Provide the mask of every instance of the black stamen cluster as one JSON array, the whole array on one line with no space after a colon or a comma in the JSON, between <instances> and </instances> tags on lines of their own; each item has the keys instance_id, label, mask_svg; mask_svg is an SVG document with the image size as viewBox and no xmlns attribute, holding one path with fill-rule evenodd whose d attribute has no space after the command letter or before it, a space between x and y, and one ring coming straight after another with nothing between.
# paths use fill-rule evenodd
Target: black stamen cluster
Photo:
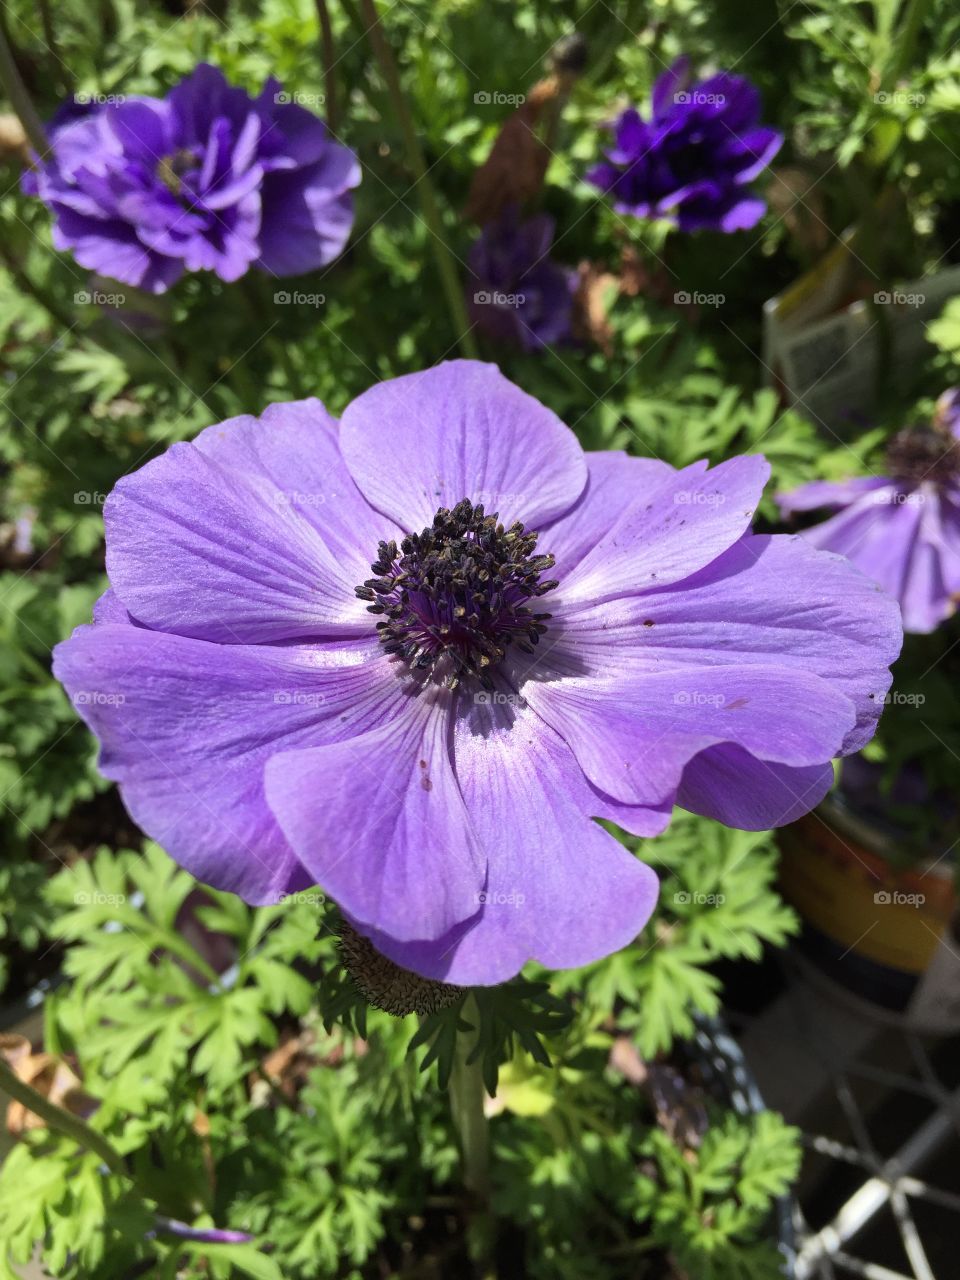
<instances>
[{"instance_id":1,"label":"black stamen cluster","mask_svg":"<svg viewBox=\"0 0 960 1280\"><path fill-rule=\"evenodd\" d=\"M386 651L404 659L412 669L435 673L453 690L467 677L475 678L484 689L493 687L489 672L502 661L510 644L529 654L545 631L549 613L532 612L527 602L557 587L557 580L540 581L540 575L556 563L552 555L535 555L538 533L526 531L519 521L506 529L496 514L485 515L483 506L464 499L451 510L439 508L430 527L404 538L399 547L395 541L379 543L377 560L371 565L375 576L356 588L357 596L370 602L369 612L384 615L376 625Z\"/></svg>"},{"instance_id":2,"label":"black stamen cluster","mask_svg":"<svg viewBox=\"0 0 960 1280\"><path fill-rule=\"evenodd\" d=\"M887 447L887 472L895 479L908 484L918 484L924 481L940 484L947 483L960 473L960 444L950 432L935 426L908 428L897 433Z\"/></svg>"}]
</instances>

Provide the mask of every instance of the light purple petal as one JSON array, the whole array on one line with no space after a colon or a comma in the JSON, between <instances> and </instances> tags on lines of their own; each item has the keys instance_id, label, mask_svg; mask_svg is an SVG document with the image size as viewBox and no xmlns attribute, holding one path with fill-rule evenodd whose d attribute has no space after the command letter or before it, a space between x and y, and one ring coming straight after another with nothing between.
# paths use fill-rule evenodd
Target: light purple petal
<instances>
[{"instance_id":1,"label":"light purple petal","mask_svg":"<svg viewBox=\"0 0 960 1280\"><path fill-rule=\"evenodd\" d=\"M135 821L198 879L239 894L250 903L269 903L291 886L312 884L276 823L264 797L263 772L268 759L279 750L363 732L394 710L401 694L394 672L374 641L323 646L220 646L131 626L102 622L79 629L54 651L54 672L66 687L77 710L101 741L100 772L119 783L123 799Z\"/></svg>"},{"instance_id":2,"label":"light purple petal","mask_svg":"<svg viewBox=\"0 0 960 1280\"><path fill-rule=\"evenodd\" d=\"M330 262L343 251L353 224L353 202L348 190L357 186L361 179L360 165L354 153L334 142L327 142L322 158L303 169L268 174L263 185L263 213L260 231L261 257L257 264L260 269L276 276L302 274Z\"/></svg>"},{"instance_id":3,"label":"light purple petal","mask_svg":"<svg viewBox=\"0 0 960 1280\"><path fill-rule=\"evenodd\" d=\"M766 760L793 766L818 765L838 753L855 722L854 704L844 694L814 674L769 667L712 666L697 670L652 671L611 675L578 674L579 660L573 648L558 644L546 661L556 662L554 678L544 678L545 662L521 690L532 708L566 740L590 781L612 797L631 804L657 804L673 798L689 760L710 746L729 741Z\"/></svg>"},{"instance_id":4,"label":"light purple petal","mask_svg":"<svg viewBox=\"0 0 960 1280\"><path fill-rule=\"evenodd\" d=\"M554 554L557 566L549 575L562 581L578 565L594 546L608 534L614 514L625 510L642 498L649 498L676 474L675 469L661 460L629 457L624 452L592 452L586 455L589 475L586 489L573 507L555 521L540 530L538 552Z\"/></svg>"},{"instance_id":5,"label":"light purple petal","mask_svg":"<svg viewBox=\"0 0 960 1280\"><path fill-rule=\"evenodd\" d=\"M813 481L789 492L776 494L776 501L783 515L847 506L866 493L884 491L893 494L898 490L886 477L866 476L852 478L841 481Z\"/></svg>"},{"instance_id":6,"label":"light purple petal","mask_svg":"<svg viewBox=\"0 0 960 1280\"><path fill-rule=\"evenodd\" d=\"M583 490L588 475L583 454L574 434L551 412L506 379L494 365L458 360L376 385L351 403L341 421L341 446L348 468L368 501L412 533L429 526L439 506L451 508L464 498L481 503L508 524L518 519L534 530L571 507Z\"/></svg>"},{"instance_id":7,"label":"light purple petal","mask_svg":"<svg viewBox=\"0 0 960 1280\"><path fill-rule=\"evenodd\" d=\"M408 698L402 712L363 736L323 747L278 753L267 764L266 785L269 802L291 844L317 881L353 919L372 922L399 941L439 938L477 912L485 878L486 854L460 796L450 754L448 702L433 706L431 692Z\"/></svg>"},{"instance_id":8,"label":"light purple petal","mask_svg":"<svg viewBox=\"0 0 960 1280\"><path fill-rule=\"evenodd\" d=\"M119 482L105 505L108 572L112 585L132 615L153 627L212 641L242 643L337 633L370 633L370 617L354 596L356 562L346 567L329 548L315 528L289 501L288 494L269 474L226 465L227 450L215 457L196 445L181 443ZM343 496L333 521L341 530L353 511L363 528L370 515L358 495L337 488L336 478L332 487Z\"/></svg>"},{"instance_id":9,"label":"light purple petal","mask_svg":"<svg viewBox=\"0 0 960 1280\"><path fill-rule=\"evenodd\" d=\"M379 541L401 538L400 528L366 503L349 473L340 452L336 421L318 399L311 399L268 405L259 418L245 415L206 428L194 440L195 447L217 462L255 477L266 477L276 486L291 509L312 525L343 569L343 575L354 587L370 576Z\"/></svg>"},{"instance_id":10,"label":"light purple petal","mask_svg":"<svg viewBox=\"0 0 960 1280\"><path fill-rule=\"evenodd\" d=\"M770 470L765 458L756 455L733 458L706 472L700 462L677 473L648 500L640 499L618 519L614 516L609 531L561 584L565 602L594 602L662 587L691 575L729 548L749 526Z\"/></svg>"},{"instance_id":11,"label":"light purple petal","mask_svg":"<svg viewBox=\"0 0 960 1280\"><path fill-rule=\"evenodd\" d=\"M721 822L728 826L748 830L765 830L787 824L806 814L824 798L833 785L834 773L831 763L801 767L793 767L760 760L734 744L723 744L710 748L696 756L685 769L677 797L678 804L685 809Z\"/></svg>"},{"instance_id":12,"label":"light purple petal","mask_svg":"<svg viewBox=\"0 0 960 1280\"><path fill-rule=\"evenodd\" d=\"M841 557L812 549L802 536L748 534L726 553L697 574L671 588L569 612L561 610L564 641L584 669L628 678L642 671L685 671L691 681L714 666L769 667L821 676L852 700L857 710L857 727L843 743L843 754L860 749L872 736L891 677L888 669L899 653L902 637L897 604Z\"/></svg>"},{"instance_id":13,"label":"light purple petal","mask_svg":"<svg viewBox=\"0 0 960 1280\"><path fill-rule=\"evenodd\" d=\"M478 837L488 852L488 878L482 889L486 896L475 919L436 942L399 942L380 930L363 927L384 954L424 975L467 985L491 985L512 978L530 958L553 968L575 967L600 959L632 941L652 914L659 888L656 874L586 815L595 811L596 800L567 748L553 732L524 707L475 703L457 725L455 753L460 787Z\"/></svg>"}]
</instances>

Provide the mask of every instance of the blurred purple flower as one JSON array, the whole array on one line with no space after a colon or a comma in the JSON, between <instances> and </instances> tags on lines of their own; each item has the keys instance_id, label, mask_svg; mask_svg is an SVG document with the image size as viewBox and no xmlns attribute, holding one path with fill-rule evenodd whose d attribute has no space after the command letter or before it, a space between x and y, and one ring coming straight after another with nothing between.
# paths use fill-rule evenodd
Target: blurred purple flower
<instances>
[{"instance_id":1,"label":"blurred purple flower","mask_svg":"<svg viewBox=\"0 0 960 1280\"><path fill-rule=\"evenodd\" d=\"M210 1244L243 1244L253 1242L256 1238L249 1233L226 1229L193 1227L186 1223L157 1214L155 1218L155 1228L147 1233L148 1239L159 1235Z\"/></svg>"},{"instance_id":2,"label":"blurred purple flower","mask_svg":"<svg viewBox=\"0 0 960 1280\"><path fill-rule=\"evenodd\" d=\"M318 883L384 955L424 976L467 985L505 981L532 957L551 968L586 964L632 941L654 909L658 877L592 818L609 819L638 837L662 832L676 803L734 826L760 830L792 820L818 803L832 783L831 757L860 749L872 736L901 637L896 605L843 559L815 551L797 537L751 535L750 522L769 470L758 455L683 469L614 452L584 454L571 430L488 364L459 360L373 386L348 406L339 425L316 399L284 404L212 427L120 480L105 506L109 590L86 625L55 650L55 672L102 743L100 769L118 783L133 818L199 879L263 904Z\"/></svg>"},{"instance_id":3,"label":"blurred purple flower","mask_svg":"<svg viewBox=\"0 0 960 1280\"><path fill-rule=\"evenodd\" d=\"M652 95L652 119L648 122L632 107L623 112L613 126L614 144L603 160L586 173L586 180L612 196L615 210L621 214L670 220L682 231L708 229L729 232L752 228L765 213L766 203L748 190L748 185L770 162L783 143L782 133L759 124L761 105L759 92L749 80L723 72L691 85L688 59L681 58L655 82Z\"/></svg>"},{"instance_id":4,"label":"blurred purple flower","mask_svg":"<svg viewBox=\"0 0 960 1280\"><path fill-rule=\"evenodd\" d=\"M54 247L72 252L79 265L150 292L163 293L186 271L212 270L224 281L235 281L252 267L277 276L301 274L327 263L342 251L354 220L350 190L360 182L359 162L352 151L330 140L325 123L287 98L271 78L257 99L228 84L219 69L203 63L164 98L134 97L56 116L51 128L52 155L47 162L24 176L24 190L41 198L54 213Z\"/></svg>"},{"instance_id":5,"label":"blurred purple flower","mask_svg":"<svg viewBox=\"0 0 960 1280\"><path fill-rule=\"evenodd\" d=\"M897 434L888 445L886 475L853 478L842 482L815 481L777 498L783 515L819 510L834 510L837 514L801 534L812 545L843 555L900 602L905 631L928 634L955 611L960 603L960 390L951 390L941 397L932 426L909 428Z\"/></svg>"},{"instance_id":6,"label":"blurred purple flower","mask_svg":"<svg viewBox=\"0 0 960 1280\"><path fill-rule=\"evenodd\" d=\"M548 256L554 232L554 220L543 213L521 222L515 208L508 208L496 221L486 226L470 251L469 260L471 275L467 301L471 320L492 338L531 350L561 342L570 337L574 295L577 287L577 272L554 263Z\"/></svg>"}]
</instances>

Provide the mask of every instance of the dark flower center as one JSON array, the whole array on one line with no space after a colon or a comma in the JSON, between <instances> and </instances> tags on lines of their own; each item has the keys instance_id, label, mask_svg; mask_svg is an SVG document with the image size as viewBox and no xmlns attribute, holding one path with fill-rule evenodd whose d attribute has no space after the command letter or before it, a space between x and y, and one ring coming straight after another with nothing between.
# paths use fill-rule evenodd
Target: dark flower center
<instances>
[{"instance_id":1,"label":"dark flower center","mask_svg":"<svg viewBox=\"0 0 960 1280\"><path fill-rule=\"evenodd\" d=\"M531 654L552 615L531 610L527 603L558 586L557 580L540 581L540 575L555 564L554 556L535 554L538 533L525 531L519 522L506 529L495 514L485 516L483 506L464 499L451 510L439 508L430 527L397 542L380 542L373 572L377 575L356 588L358 597L370 601L369 612L385 615L376 625L385 650L404 659L412 669L434 673L452 690L468 677L491 689L490 671L503 661L509 645Z\"/></svg>"},{"instance_id":2,"label":"dark flower center","mask_svg":"<svg viewBox=\"0 0 960 1280\"><path fill-rule=\"evenodd\" d=\"M183 179L187 173L195 165L195 156L189 148L181 148L176 151L161 158L157 166L157 176L173 195L179 195L182 188Z\"/></svg>"},{"instance_id":3,"label":"dark flower center","mask_svg":"<svg viewBox=\"0 0 960 1280\"><path fill-rule=\"evenodd\" d=\"M936 426L908 428L897 433L887 447L887 470L892 478L906 484L915 485L925 481L943 485L960 474L960 444L950 432Z\"/></svg>"}]
</instances>

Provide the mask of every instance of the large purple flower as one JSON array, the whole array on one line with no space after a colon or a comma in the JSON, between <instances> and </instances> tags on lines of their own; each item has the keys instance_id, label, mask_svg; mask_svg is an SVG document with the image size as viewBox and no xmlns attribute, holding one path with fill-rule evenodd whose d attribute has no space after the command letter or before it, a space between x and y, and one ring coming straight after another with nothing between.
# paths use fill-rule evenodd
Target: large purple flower
<instances>
[{"instance_id":1,"label":"large purple flower","mask_svg":"<svg viewBox=\"0 0 960 1280\"><path fill-rule=\"evenodd\" d=\"M747 185L768 165L783 143L782 133L759 124L761 107L759 91L749 80L723 72L691 85L688 59L682 58L657 80L652 91L652 118L646 122L635 108L626 109L613 125L614 145L586 175L586 180L612 196L616 212L639 217L669 219L682 231L709 229L730 232L754 227L765 211L766 203L750 191Z\"/></svg>"},{"instance_id":2,"label":"large purple flower","mask_svg":"<svg viewBox=\"0 0 960 1280\"><path fill-rule=\"evenodd\" d=\"M572 431L488 364L460 360L374 386L349 405L338 425L316 399L280 405L209 428L119 482L105 508L110 589L87 625L56 649L55 670L102 744L101 769L118 783L133 818L200 879L262 904L317 881L380 951L409 969L456 983L488 984L511 977L531 956L551 968L587 963L628 943L649 917L657 895L657 876L592 819L603 817L642 837L664 830L674 803L739 827L764 828L791 820L818 802L831 784L831 756L859 749L872 735L901 637L896 605L841 558L814 551L796 537L750 535L749 524L769 470L761 456L684 469L612 453L583 454Z\"/></svg>"},{"instance_id":3,"label":"large purple flower","mask_svg":"<svg viewBox=\"0 0 960 1280\"><path fill-rule=\"evenodd\" d=\"M234 281L253 267L277 276L301 274L329 262L342 251L353 221L351 189L360 182L359 162L352 151L330 140L325 123L278 91L279 85L271 79L256 99L227 83L219 69L203 63L163 99L133 97L56 121L51 129L52 154L47 162L25 176L24 189L41 197L55 214L54 245L72 253L80 265L130 285L161 294L187 271L212 270L225 281Z\"/></svg>"},{"instance_id":4,"label":"large purple flower","mask_svg":"<svg viewBox=\"0 0 960 1280\"><path fill-rule=\"evenodd\" d=\"M900 603L905 631L928 634L954 612L960 603L960 417L956 390L942 396L933 425L906 429L895 436L888 447L886 475L853 478L842 482L815 481L777 498L783 514L832 509L836 515L802 532L809 543L845 556Z\"/></svg>"},{"instance_id":5,"label":"large purple flower","mask_svg":"<svg viewBox=\"0 0 960 1280\"><path fill-rule=\"evenodd\" d=\"M548 257L554 231L554 220L544 213L520 222L515 206L504 211L496 221L486 227L470 251L469 264L471 275L468 291L468 306L471 320L482 330L494 338L531 351L570 338L574 294L577 286L577 273L556 263Z\"/></svg>"}]
</instances>

